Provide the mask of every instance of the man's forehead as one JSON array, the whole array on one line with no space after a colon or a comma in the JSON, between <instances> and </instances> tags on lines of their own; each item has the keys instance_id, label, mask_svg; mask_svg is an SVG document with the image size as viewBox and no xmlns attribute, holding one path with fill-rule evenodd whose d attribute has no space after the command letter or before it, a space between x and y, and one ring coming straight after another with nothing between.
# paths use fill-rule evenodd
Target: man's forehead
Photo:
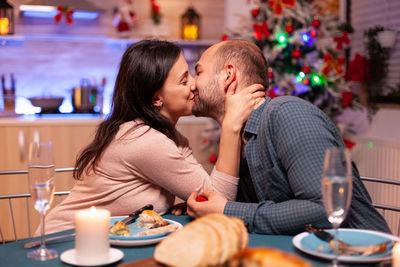
<instances>
[{"instance_id":1,"label":"man's forehead","mask_svg":"<svg viewBox=\"0 0 400 267\"><path fill-rule=\"evenodd\" d=\"M214 56L216 49L216 48L218 44L217 44L215 45L214 45L209 48L204 52L203 53L200 58L196 65L196 68L201 67L202 67L207 64L211 64L213 61Z\"/></svg>"}]
</instances>

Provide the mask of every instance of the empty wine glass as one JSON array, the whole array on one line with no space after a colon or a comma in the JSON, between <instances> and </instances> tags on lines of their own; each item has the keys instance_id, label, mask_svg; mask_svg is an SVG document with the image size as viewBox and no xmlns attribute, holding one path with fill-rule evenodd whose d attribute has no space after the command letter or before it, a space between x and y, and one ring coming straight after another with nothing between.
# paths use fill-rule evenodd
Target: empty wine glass
<instances>
[{"instance_id":1,"label":"empty wine glass","mask_svg":"<svg viewBox=\"0 0 400 267\"><path fill-rule=\"evenodd\" d=\"M327 214L329 222L331 223L334 229L334 258L331 266L338 266L338 228L346 217L350 205L352 193L352 169L350 151L345 148L331 148L326 150L324 161L322 179L322 193L325 210Z\"/></svg>"},{"instance_id":2,"label":"empty wine glass","mask_svg":"<svg viewBox=\"0 0 400 267\"><path fill-rule=\"evenodd\" d=\"M32 198L35 204L35 208L41 215L40 229L41 235L41 244L39 248L28 253L27 257L32 259L44 261L58 257L57 251L46 248L44 239L45 227L44 219L46 213L49 209L52 201L55 188L55 169L53 151L53 147L51 142L35 142L30 144L29 150L28 169L28 176L29 186Z\"/></svg>"}]
</instances>

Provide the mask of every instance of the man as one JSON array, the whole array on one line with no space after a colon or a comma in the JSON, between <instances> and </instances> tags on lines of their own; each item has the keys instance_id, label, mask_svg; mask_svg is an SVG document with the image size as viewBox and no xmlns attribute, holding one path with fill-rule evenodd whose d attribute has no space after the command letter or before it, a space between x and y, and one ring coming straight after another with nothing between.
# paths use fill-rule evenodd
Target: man
<instances>
[{"instance_id":1,"label":"man","mask_svg":"<svg viewBox=\"0 0 400 267\"><path fill-rule=\"evenodd\" d=\"M198 217L214 211L243 219L250 232L270 234L294 234L304 231L304 225L310 223L317 227L330 227L324 207L321 192L321 177L325 149L332 147L345 147L342 139L334 124L321 110L309 103L296 97L287 96L268 99L263 104L252 112L243 130L243 139L244 151L242 155L237 202L231 202L217 192L209 191L201 193L209 200L202 202L196 201L197 193L192 193L187 202L189 216ZM196 65L196 85L198 93L193 111L196 116L209 116L221 123L224 116L224 99L227 88L236 79L238 83L237 91L253 83L261 83L268 89L267 63L260 49L251 42L242 40L229 40L214 45L205 51ZM369 229L390 232L385 220L372 206L370 196L361 181L356 167L353 163L353 195L350 209L346 220L342 223L342 227Z\"/></svg>"}]
</instances>

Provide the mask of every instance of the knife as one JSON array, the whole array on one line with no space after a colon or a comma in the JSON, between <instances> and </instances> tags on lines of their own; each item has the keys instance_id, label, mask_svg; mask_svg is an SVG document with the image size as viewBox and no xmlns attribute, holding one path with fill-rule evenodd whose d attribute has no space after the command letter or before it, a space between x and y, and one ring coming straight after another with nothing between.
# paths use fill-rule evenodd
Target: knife
<instances>
[{"instance_id":1,"label":"knife","mask_svg":"<svg viewBox=\"0 0 400 267\"><path fill-rule=\"evenodd\" d=\"M334 239L334 237L333 235L329 233L324 230L313 227L311 224L307 224L306 226L305 224L305 229L309 232L314 234L320 239L324 241L329 242Z\"/></svg>"},{"instance_id":2,"label":"knife","mask_svg":"<svg viewBox=\"0 0 400 267\"><path fill-rule=\"evenodd\" d=\"M148 204L141 208L128 215L129 216L121 221L127 225L133 223L139 215L141 213L145 210L153 210L153 206L152 204Z\"/></svg>"},{"instance_id":3,"label":"knife","mask_svg":"<svg viewBox=\"0 0 400 267\"><path fill-rule=\"evenodd\" d=\"M126 224L130 224L134 222L135 220L139 215L139 214L145 210L153 210L153 205L149 204L141 208L128 215L128 217L121 221L124 222ZM46 237L45 242L62 239L64 238L71 237L75 236L75 233L70 233L72 234L69 234L58 236L47 238ZM24 244L24 248L31 248L40 245L41 241L40 239L35 241L29 242ZM111 225L110 229L112 227Z\"/></svg>"}]
</instances>

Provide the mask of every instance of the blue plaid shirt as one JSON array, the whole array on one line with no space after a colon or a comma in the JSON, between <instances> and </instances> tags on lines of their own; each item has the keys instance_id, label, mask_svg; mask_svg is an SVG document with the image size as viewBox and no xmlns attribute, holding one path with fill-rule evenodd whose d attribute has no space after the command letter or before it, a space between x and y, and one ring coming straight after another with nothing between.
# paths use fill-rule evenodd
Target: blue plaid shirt
<instances>
[{"instance_id":1,"label":"blue plaid shirt","mask_svg":"<svg viewBox=\"0 0 400 267\"><path fill-rule=\"evenodd\" d=\"M266 102L252 113L245 126L244 136L248 142L245 148L245 152L252 180L259 203L228 202L224 210L225 214L243 219L250 232L269 234L296 234L304 231L304 225L310 223L317 227L331 227L324 209L321 190L321 179L323 162L325 150L330 147L344 147L343 141L333 122L319 109L313 105L297 97L283 96L272 99L267 98ZM390 231L385 221L372 205L370 197L360 178L357 168L353 162L353 190L352 201L349 213L342 227L346 227L377 230L386 232Z\"/></svg>"}]
</instances>

